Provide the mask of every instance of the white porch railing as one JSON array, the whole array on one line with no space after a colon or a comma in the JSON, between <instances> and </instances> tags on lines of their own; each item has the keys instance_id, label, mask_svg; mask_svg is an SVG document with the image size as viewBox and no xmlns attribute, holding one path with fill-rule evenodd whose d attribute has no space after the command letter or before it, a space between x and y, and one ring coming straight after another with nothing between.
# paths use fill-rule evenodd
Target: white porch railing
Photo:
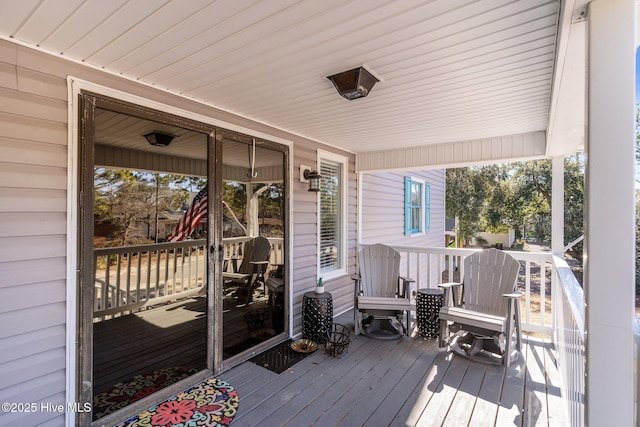
<instances>
[{"instance_id":1,"label":"white porch railing","mask_svg":"<svg viewBox=\"0 0 640 427\"><path fill-rule=\"evenodd\" d=\"M242 252L243 254L244 243L252 239L252 237L242 236L241 237L225 238L223 240L225 255L225 259L241 258ZM269 262L270 266L284 264L284 239L282 238L267 237L267 239L271 244L271 250Z\"/></svg>"},{"instance_id":2,"label":"white porch railing","mask_svg":"<svg viewBox=\"0 0 640 427\"><path fill-rule=\"evenodd\" d=\"M188 296L200 292L206 282L206 256L207 252L206 239L177 242L109 248L94 249L95 283L94 306L94 319L99 320L139 310L145 307Z\"/></svg>"},{"instance_id":3,"label":"white porch railing","mask_svg":"<svg viewBox=\"0 0 640 427\"><path fill-rule=\"evenodd\" d=\"M548 334L553 339L559 360L559 368L562 378L562 394L567 406L571 426L584 426L585 360L584 293L575 276L565 261L548 253L541 253L506 251L522 264L517 288L525 295L520 302L523 331ZM443 281L452 282L464 276L462 259L480 249L425 248L427 247L393 246L402 256L401 267L405 275L416 280L416 288L434 288Z\"/></svg>"},{"instance_id":4,"label":"white porch railing","mask_svg":"<svg viewBox=\"0 0 640 427\"><path fill-rule=\"evenodd\" d=\"M551 254L513 251L506 251L522 264L518 287L524 295L520 302L521 306L522 325L523 331L541 333L552 336L551 297L551 281L552 259ZM433 248L429 247L393 246L402 256L401 266L403 274L416 280L416 288L436 288L441 282L454 282L464 275L462 259L480 249Z\"/></svg>"},{"instance_id":5,"label":"white porch railing","mask_svg":"<svg viewBox=\"0 0 640 427\"><path fill-rule=\"evenodd\" d=\"M561 258L553 257L554 269L554 279L552 287L553 292L552 296L554 317L554 341L559 360L560 372L562 376L562 394L567 404L570 424L574 426L584 426L585 376L585 339L584 316L584 292L566 262Z\"/></svg>"},{"instance_id":6,"label":"white porch railing","mask_svg":"<svg viewBox=\"0 0 640 427\"><path fill-rule=\"evenodd\" d=\"M98 321L137 311L175 299L188 297L202 292L206 280L207 262L207 244L205 239L157 244L94 249L95 281L94 306L94 320ZM249 237L223 239L226 259L241 258L243 246ZM272 245L270 265L284 264L283 238L268 238Z\"/></svg>"}]
</instances>

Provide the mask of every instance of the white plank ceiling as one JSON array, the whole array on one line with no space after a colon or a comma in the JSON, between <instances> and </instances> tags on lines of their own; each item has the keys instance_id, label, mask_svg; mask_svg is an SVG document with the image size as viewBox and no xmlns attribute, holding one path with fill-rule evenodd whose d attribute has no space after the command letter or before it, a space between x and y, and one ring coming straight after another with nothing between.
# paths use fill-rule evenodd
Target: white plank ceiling
<instances>
[{"instance_id":1,"label":"white plank ceiling","mask_svg":"<svg viewBox=\"0 0 640 427\"><path fill-rule=\"evenodd\" d=\"M548 127L559 18L559 1L553 0L440 0L428 1L350 0L196 0L180 1L158 0L0 0L0 36L170 91L309 138L359 153L544 131ZM364 64L382 79L366 98L348 101L339 96L326 76Z\"/></svg>"}]
</instances>

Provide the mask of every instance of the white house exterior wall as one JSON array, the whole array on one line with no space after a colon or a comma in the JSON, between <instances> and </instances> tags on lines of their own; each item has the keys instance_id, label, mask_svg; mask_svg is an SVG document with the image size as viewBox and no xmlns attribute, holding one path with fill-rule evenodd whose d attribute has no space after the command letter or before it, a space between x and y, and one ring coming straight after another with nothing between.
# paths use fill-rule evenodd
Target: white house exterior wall
<instances>
[{"instance_id":1,"label":"white house exterior wall","mask_svg":"<svg viewBox=\"0 0 640 427\"><path fill-rule=\"evenodd\" d=\"M0 41L0 326L0 402L47 402L64 405L67 400L67 352L76 352L66 346L67 306L76 306L66 299L68 283L75 283L67 277L68 155L68 96L67 79L69 75L97 84L268 135L292 141L291 174L297 178L300 164L317 164L317 149L334 152L347 157L349 170L348 219L348 272L354 272L356 240L356 190L355 155L183 98L135 83L5 41ZM308 192L306 185L292 178L291 270L293 334L300 332L302 295L313 288L316 274L317 228L316 194ZM65 414L39 411L35 413L0 413L0 425L65 424ZM334 298L334 313L345 311L352 305L352 280L348 275L325 283Z\"/></svg>"},{"instance_id":2,"label":"white house exterior wall","mask_svg":"<svg viewBox=\"0 0 640 427\"><path fill-rule=\"evenodd\" d=\"M361 174L361 217L360 221L361 243L366 244L381 243L389 245L407 246L444 247L445 217L445 172L442 168L422 171L366 173ZM405 176L424 180L430 187L430 227L427 232L408 236L404 234L404 180ZM431 266L429 283L437 283L436 279L441 272L440 268L434 261ZM404 262L401 267L403 274L408 274L413 278L417 277L415 270L407 272ZM425 283L417 283L417 288L426 287ZM417 263L411 264L414 268Z\"/></svg>"}]
</instances>

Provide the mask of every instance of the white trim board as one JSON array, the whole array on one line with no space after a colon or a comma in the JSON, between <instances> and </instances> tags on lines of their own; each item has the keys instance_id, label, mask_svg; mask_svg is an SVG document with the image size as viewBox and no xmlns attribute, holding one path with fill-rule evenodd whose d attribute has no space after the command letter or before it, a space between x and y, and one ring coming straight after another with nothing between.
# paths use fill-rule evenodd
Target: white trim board
<instances>
[{"instance_id":1,"label":"white trim board","mask_svg":"<svg viewBox=\"0 0 640 427\"><path fill-rule=\"evenodd\" d=\"M398 170L437 169L514 161L520 161L546 157L546 131L538 131L529 133L499 137L420 146L416 147L359 153L356 157L356 172L380 172Z\"/></svg>"}]
</instances>

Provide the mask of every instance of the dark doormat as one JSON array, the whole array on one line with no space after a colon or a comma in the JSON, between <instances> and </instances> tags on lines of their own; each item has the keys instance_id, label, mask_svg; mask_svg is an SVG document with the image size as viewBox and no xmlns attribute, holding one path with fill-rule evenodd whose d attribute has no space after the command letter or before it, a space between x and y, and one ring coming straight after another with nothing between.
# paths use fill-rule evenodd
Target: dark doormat
<instances>
[{"instance_id":1,"label":"dark doormat","mask_svg":"<svg viewBox=\"0 0 640 427\"><path fill-rule=\"evenodd\" d=\"M250 361L271 371L279 374L290 368L300 361L312 353L300 353L291 349L290 345L293 340L288 340L277 345L250 359Z\"/></svg>"}]
</instances>

